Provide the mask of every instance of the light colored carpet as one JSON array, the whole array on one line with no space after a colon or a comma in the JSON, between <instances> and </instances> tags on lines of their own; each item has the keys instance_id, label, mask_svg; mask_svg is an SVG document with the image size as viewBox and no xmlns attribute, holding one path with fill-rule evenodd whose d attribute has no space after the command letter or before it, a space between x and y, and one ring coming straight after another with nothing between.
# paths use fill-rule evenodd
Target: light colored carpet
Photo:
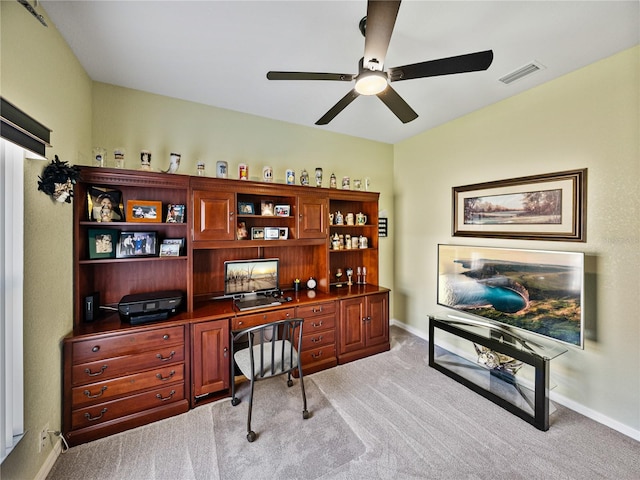
<instances>
[{"instance_id":1,"label":"light colored carpet","mask_svg":"<svg viewBox=\"0 0 640 480\"><path fill-rule=\"evenodd\" d=\"M397 328L392 328L392 347L391 351L304 377L312 419L302 420L300 393L297 383L290 389L276 381L256 385L254 428L260 437L252 444L246 441L246 402L231 408L229 399L199 407L185 414L75 448L60 456L48 479L133 479L137 480L184 479L379 479L573 479L580 480L601 479L640 480L640 443L561 406L552 414L550 431L542 432L428 366L428 343ZM269 410L282 406L283 413L270 417Z\"/></svg>"}]
</instances>

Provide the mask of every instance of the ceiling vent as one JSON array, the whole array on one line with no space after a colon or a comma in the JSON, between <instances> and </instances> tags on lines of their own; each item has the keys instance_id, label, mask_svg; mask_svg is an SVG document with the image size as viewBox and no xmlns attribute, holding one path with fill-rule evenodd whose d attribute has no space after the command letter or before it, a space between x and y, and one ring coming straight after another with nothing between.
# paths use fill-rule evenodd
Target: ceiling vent
<instances>
[{"instance_id":1,"label":"ceiling vent","mask_svg":"<svg viewBox=\"0 0 640 480\"><path fill-rule=\"evenodd\" d=\"M499 82L500 81L507 85L546 68L543 65L536 61L532 61L526 65L515 70L499 78Z\"/></svg>"}]
</instances>

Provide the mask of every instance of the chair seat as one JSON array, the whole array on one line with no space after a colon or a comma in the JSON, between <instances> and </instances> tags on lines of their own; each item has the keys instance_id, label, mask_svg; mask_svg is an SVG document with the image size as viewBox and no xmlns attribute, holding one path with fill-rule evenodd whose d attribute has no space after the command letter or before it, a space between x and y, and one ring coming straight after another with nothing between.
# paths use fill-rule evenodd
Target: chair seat
<instances>
[{"instance_id":1,"label":"chair seat","mask_svg":"<svg viewBox=\"0 0 640 480\"><path fill-rule=\"evenodd\" d=\"M298 363L298 355L296 351L288 340L279 340L272 342L268 342L253 346L253 350L255 373L255 379L265 378L288 372L292 368L296 367ZM235 353L234 357L236 364L246 378L251 379L251 364L250 349L246 348ZM260 348L264 348L263 365L259 365L261 357L260 352ZM283 342L284 344L284 359L282 354ZM272 356L272 349L275 351ZM272 369L272 359L274 368Z\"/></svg>"}]
</instances>

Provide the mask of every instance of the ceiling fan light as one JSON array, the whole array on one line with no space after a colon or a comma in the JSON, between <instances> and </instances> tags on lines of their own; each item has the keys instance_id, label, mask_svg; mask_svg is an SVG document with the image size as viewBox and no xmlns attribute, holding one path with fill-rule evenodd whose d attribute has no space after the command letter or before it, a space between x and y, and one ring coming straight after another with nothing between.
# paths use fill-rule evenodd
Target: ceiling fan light
<instances>
[{"instance_id":1,"label":"ceiling fan light","mask_svg":"<svg viewBox=\"0 0 640 480\"><path fill-rule=\"evenodd\" d=\"M355 89L360 95L375 95L385 90L388 84L387 76L383 72L377 71L365 71L360 74L356 80Z\"/></svg>"}]
</instances>

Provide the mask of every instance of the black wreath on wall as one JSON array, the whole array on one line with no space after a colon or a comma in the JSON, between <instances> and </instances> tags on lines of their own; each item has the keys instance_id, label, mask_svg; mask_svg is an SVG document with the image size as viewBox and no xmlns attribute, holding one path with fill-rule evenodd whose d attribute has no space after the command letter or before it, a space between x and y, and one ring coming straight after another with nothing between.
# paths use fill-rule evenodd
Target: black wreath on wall
<instances>
[{"instance_id":1,"label":"black wreath on wall","mask_svg":"<svg viewBox=\"0 0 640 480\"><path fill-rule=\"evenodd\" d=\"M70 203L73 196L73 186L79 178L80 174L78 167L69 165L68 162L60 161L56 154L55 157L48 166L45 167L42 174L39 178L38 185L38 189L51 196L55 201Z\"/></svg>"}]
</instances>

